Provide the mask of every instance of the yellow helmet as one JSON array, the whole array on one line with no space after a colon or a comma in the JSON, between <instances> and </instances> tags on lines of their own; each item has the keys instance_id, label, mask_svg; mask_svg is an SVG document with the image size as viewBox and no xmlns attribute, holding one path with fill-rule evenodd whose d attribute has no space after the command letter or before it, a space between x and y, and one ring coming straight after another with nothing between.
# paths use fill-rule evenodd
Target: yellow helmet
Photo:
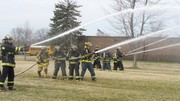
<instances>
[{"instance_id":1,"label":"yellow helmet","mask_svg":"<svg viewBox=\"0 0 180 101\"><path fill-rule=\"evenodd\" d=\"M89 48L89 46L92 46L92 43L90 42L85 42L84 48Z\"/></svg>"},{"instance_id":2,"label":"yellow helmet","mask_svg":"<svg viewBox=\"0 0 180 101\"><path fill-rule=\"evenodd\" d=\"M92 43L90 42L85 42L85 45L92 46Z\"/></svg>"},{"instance_id":3,"label":"yellow helmet","mask_svg":"<svg viewBox=\"0 0 180 101\"><path fill-rule=\"evenodd\" d=\"M96 45L95 48L98 49L101 47L98 45Z\"/></svg>"}]
</instances>

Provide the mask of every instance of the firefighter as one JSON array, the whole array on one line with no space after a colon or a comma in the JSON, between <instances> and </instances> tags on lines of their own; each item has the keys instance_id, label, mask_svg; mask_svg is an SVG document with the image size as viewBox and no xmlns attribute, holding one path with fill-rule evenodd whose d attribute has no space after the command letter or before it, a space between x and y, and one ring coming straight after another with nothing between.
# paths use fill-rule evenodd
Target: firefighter
<instances>
[{"instance_id":1,"label":"firefighter","mask_svg":"<svg viewBox=\"0 0 180 101\"><path fill-rule=\"evenodd\" d=\"M89 46L92 44L90 43L85 43L84 47L81 54L82 56L81 63L82 67L81 76L81 80L85 79L84 78L85 73L87 69L88 67L88 69L91 74L92 81L96 81L95 72L94 71L93 64L91 62L92 53L91 52L89 49Z\"/></svg>"},{"instance_id":2,"label":"firefighter","mask_svg":"<svg viewBox=\"0 0 180 101\"><path fill-rule=\"evenodd\" d=\"M117 48L113 54L114 66L113 70L116 72L119 67L120 72L121 71L124 71L124 67L122 61L122 59L124 55L120 50L120 46L119 48Z\"/></svg>"},{"instance_id":3,"label":"firefighter","mask_svg":"<svg viewBox=\"0 0 180 101\"><path fill-rule=\"evenodd\" d=\"M54 54L51 56L53 56L53 60L55 60L54 67L54 72L52 78L52 79L56 79L57 77L58 72L61 67L62 76L62 80L66 80L67 77L66 72L66 64L65 59L66 61L66 57L64 53L64 52L59 49L56 48Z\"/></svg>"},{"instance_id":4,"label":"firefighter","mask_svg":"<svg viewBox=\"0 0 180 101\"><path fill-rule=\"evenodd\" d=\"M96 68L101 70L101 64L100 60L101 58L101 54L100 53L96 53L95 52L99 50L99 45L96 45L95 48L94 52L95 54L93 54L93 58L94 60L93 64L93 68Z\"/></svg>"},{"instance_id":5,"label":"firefighter","mask_svg":"<svg viewBox=\"0 0 180 101\"><path fill-rule=\"evenodd\" d=\"M15 47L12 43L12 39L13 40L11 36L10 35L6 35L4 39L3 40L3 45L1 46L2 56L2 65L3 69L2 70L2 74L0 78L0 91L3 91L5 89L4 84L4 83L6 79L6 77L8 77L7 82L8 90L13 91L11 90L15 90L14 85L14 73L15 63L16 65L15 60L15 54L19 52L20 50L20 48L19 47Z\"/></svg>"},{"instance_id":6,"label":"firefighter","mask_svg":"<svg viewBox=\"0 0 180 101\"><path fill-rule=\"evenodd\" d=\"M111 70L110 59L111 61L111 55L109 51L108 50L104 52L103 52L102 56L103 54L102 58L103 56L103 70Z\"/></svg>"},{"instance_id":7,"label":"firefighter","mask_svg":"<svg viewBox=\"0 0 180 101\"><path fill-rule=\"evenodd\" d=\"M76 45L72 45L71 47L71 51L69 52L67 56L69 61L69 80L73 80L74 76L73 78L74 74L74 70L75 72L76 77L75 77L77 82L78 81L80 80L79 69L79 64L80 64L79 60L80 56L80 52L77 50L77 46Z\"/></svg>"},{"instance_id":8,"label":"firefighter","mask_svg":"<svg viewBox=\"0 0 180 101\"><path fill-rule=\"evenodd\" d=\"M36 61L38 65L38 69L37 74L38 72L39 77L41 77L41 71L44 70L44 77L47 77L48 67L49 63L49 59L50 57L46 49L45 48L41 48L43 49L38 53L36 57Z\"/></svg>"}]
</instances>

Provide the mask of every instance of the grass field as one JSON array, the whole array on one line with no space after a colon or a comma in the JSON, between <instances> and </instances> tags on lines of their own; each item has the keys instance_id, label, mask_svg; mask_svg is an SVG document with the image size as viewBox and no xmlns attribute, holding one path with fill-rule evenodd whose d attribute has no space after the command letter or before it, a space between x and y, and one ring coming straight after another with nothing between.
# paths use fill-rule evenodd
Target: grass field
<instances>
[{"instance_id":1,"label":"grass field","mask_svg":"<svg viewBox=\"0 0 180 101\"><path fill-rule=\"evenodd\" d=\"M70 81L66 80L66 81L61 80L61 71L59 71L58 79L55 80L51 79L54 67L53 61L51 61L49 68L49 78L39 78L37 74L37 65L33 68L23 74L19 75L15 78L15 85L17 88L17 90L12 92L8 91L0 93L0 101L180 101L180 64L176 63L162 63L142 62L138 62L138 69L134 69L128 68L132 65L132 61L123 61L125 68L125 72L118 72L102 71L96 70L97 82L92 82L90 78L90 74L87 70L84 81L77 82L76 80ZM23 61L22 57L18 57L17 61L17 65L14 71L17 73L29 67L35 63L34 61ZM67 71L68 73L68 68Z\"/></svg>"}]
</instances>

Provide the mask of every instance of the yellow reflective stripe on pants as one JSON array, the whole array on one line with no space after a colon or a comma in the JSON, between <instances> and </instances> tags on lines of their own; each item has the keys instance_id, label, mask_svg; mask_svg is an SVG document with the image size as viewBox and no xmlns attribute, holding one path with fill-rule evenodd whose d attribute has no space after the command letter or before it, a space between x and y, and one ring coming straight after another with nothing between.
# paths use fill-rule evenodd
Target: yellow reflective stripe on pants
<instances>
[{"instance_id":1,"label":"yellow reflective stripe on pants","mask_svg":"<svg viewBox=\"0 0 180 101\"><path fill-rule=\"evenodd\" d=\"M76 76L77 79L81 77L80 76Z\"/></svg>"},{"instance_id":2,"label":"yellow reflective stripe on pants","mask_svg":"<svg viewBox=\"0 0 180 101\"><path fill-rule=\"evenodd\" d=\"M6 53L9 55L14 54L11 52Z\"/></svg>"},{"instance_id":3,"label":"yellow reflective stripe on pants","mask_svg":"<svg viewBox=\"0 0 180 101\"><path fill-rule=\"evenodd\" d=\"M48 63L42 63L37 65L40 67L48 66L50 64Z\"/></svg>"},{"instance_id":4,"label":"yellow reflective stripe on pants","mask_svg":"<svg viewBox=\"0 0 180 101\"><path fill-rule=\"evenodd\" d=\"M91 60L83 60L80 62L91 62Z\"/></svg>"},{"instance_id":5,"label":"yellow reflective stripe on pants","mask_svg":"<svg viewBox=\"0 0 180 101\"><path fill-rule=\"evenodd\" d=\"M6 83L14 83L14 81L9 81Z\"/></svg>"},{"instance_id":6,"label":"yellow reflective stripe on pants","mask_svg":"<svg viewBox=\"0 0 180 101\"><path fill-rule=\"evenodd\" d=\"M7 63L2 63L2 66L8 66L15 67L15 64Z\"/></svg>"},{"instance_id":7,"label":"yellow reflective stripe on pants","mask_svg":"<svg viewBox=\"0 0 180 101\"><path fill-rule=\"evenodd\" d=\"M4 85L4 83L2 82L0 82L0 85Z\"/></svg>"},{"instance_id":8,"label":"yellow reflective stripe on pants","mask_svg":"<svg viewBox=\"0 0 180 101\"><path fill-rule=\"evenodd\" d=\"M76 64L78 62L68 62L71 64Z\"/></svg>"},{"instance_id":9,"label":"yellow reflective stripe on pants","mask_svg":"<svg viewBox=\"0 0 180 101\"><path fill-rule=\"evenodd\" d=\"M64 76L61 78L65 79L68 77Z\"/></svg>"},{"instance_id":10,"label":"yellow reflective stripe on pants","mask_svg":"<svg viewBox=\"0 0 180 101\"><path fill-rule=\"evenodd\" d=\"M16 47L15 52L19 52L20 51L20 47Z\"/></svg>"}]
</instances>

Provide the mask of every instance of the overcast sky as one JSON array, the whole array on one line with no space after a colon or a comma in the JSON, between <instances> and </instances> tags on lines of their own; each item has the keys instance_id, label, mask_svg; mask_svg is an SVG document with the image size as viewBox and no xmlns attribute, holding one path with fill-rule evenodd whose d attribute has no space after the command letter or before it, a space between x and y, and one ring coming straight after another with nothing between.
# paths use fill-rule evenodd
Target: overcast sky
<instances>
[{"instance_id":1,"label":"overcast sky","mask_svg":"<svg viewBox=\"0 0 180 101\"><path fill-rule=\"evenodd\" d=\"M27 21L31 27L35 30L43 28L49 28L49 24L51 23L50 18L54 17L53 16L54 5L58 3L60 1L65 1L63 0L0 0L0 15L1 13L0 20L0 40L7 34L9 34L12 29L17 27L20 26L24 26L24 25ZM110 2L112 0L73 0L76 1L79 5L83 5L80 9L82 17L81 16L82 24L83 24L101 17L105 16L104 10L102 9L107 8L109 8ZM91 25L90 25L85 28L89 29L84 33L87 35L95 35L97 30L97 28L104 28L106 24L104 23L108 23L105 21L101 21Z\"/></svg>"},{"instance_id":2,"label":"overcast sky","mask_svg":"<svg viewBox=\"0 0 180 101\"><path fill-rule=\"evenodd\" d=\"M50 18L54 17L53 16L54 5L58 3L60 1L65 1L63 0L0 0L0 40L7 34L9 34L12 29L20 26L24 26L25 23L28 22L30 26L31 27L35 30L43 28L49 28L49 24L51 23ZM82 24L88 23L88 22L104 16L107 15L104 9L109 10L111 3L112 0L73 0L76 1L78 5L83 5L80 9L82 17L81 18ZM97 31L98 28L105 32L106 33L110 34L112 32L108 25L109 24L106 20L102 20L92 24L85 27L87 30L84 34L87 35L95 35ZM171 0L162 0L165 1L173 1Z\"/></svg>"}]
</instances>

